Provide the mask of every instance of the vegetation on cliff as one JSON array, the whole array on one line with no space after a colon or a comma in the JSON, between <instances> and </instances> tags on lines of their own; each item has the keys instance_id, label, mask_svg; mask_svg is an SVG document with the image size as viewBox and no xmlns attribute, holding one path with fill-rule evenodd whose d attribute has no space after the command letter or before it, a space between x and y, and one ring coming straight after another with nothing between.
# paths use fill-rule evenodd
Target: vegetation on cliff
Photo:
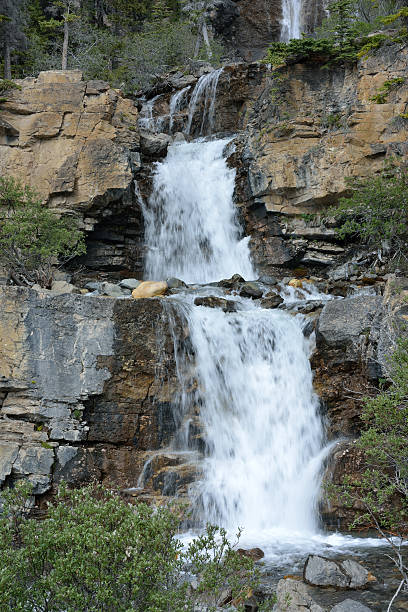
<instances>
[{"instance_id":1,"label":"vegetation on cliff","mask_svg":"<svg viewBox=\"0 0 408 612\"><path fill-rule=\"evenodd\" d=\"M335 63L354 62L359 58L367 55L372 51L389 42L406 41L408 37L406 23L408 16L408 8L402 5L400 0L394 0L390 3L382 3L366 2L362 0L335 0L329 4L329 11L328 16L320 27L311 35L303 35L301 39L292 39L288 43L280 42L275 42L270 45L264 61L274 66L295 61L311 61L320 62L328 66Z\"/></svg>"},{"instance_id":2,"label":"vegetation on cliff","mask_svg":"<svg viewBox=\"0 0 408 612\"><path fill-rule=\"evenodd\" d=\"M337 232L341 238L357 238L362 242L388 254L389 260L393 257L405 264L408 253L407 235L408 221L408 166L388 165L382 173L365 179L353 178L347 181L352 192L350 196L341 199L339 205L330 211L339 222Z\"/></svg>"},{"instance_id":3,"label":"vegetation on cliff","mask_svg":"<svg viewBox=\"0 0 408 612\"><path fill-rule=\"evenodd\" d=\"M358 476L347 476L342 487L333 487L334 497L341 497L346 506L363 508L350 527L367 526L373 527L389 542L392 551L391 555L401 578L395 598L402 589L408 589L408 567L403 547L408 538L408 339L402 335L389 361L388 381L383 381L383 389L374 397L365 399L361 416L365 428L357 442L357 446L364 454L366 464ZM406 332L402 327L400 334Z\"/></svg>"},{"instance_id":4,"label":"vegetation on cliff","mask_svg":"<svg viewBox=\"0 0 408 612\"><path fill-rule=\"evenodd\" d=\"M168 68L185 64L189 58L204 59L218 63L221 51L220 45L208 39L203 11L183 11L184 2L179 0L156 0L152 2L141 0L55 0L51 2L39 0L17 0L6 4L0 16L0 48L2 52L5 79L37 75L39 71L61 68L82 69L86 79L103 79L128 91L134 91L149 84L156 74L164 72Z\"/></svg>"},{"instance_id":5,"label":"vegetation on cliff","mask_svg":"<svg viewBox=\"0 0 408 612\"><path fill-rule=\"evenodd\" d=\"M37 283L45 287L49 287L52 281L55 268L59 262L63 263L75 256L85 253L85 246L83 234L77 227L75 219L66 217L60 218L43 204L40 197L31 188L12 178L0 177L0 264L6 271L14 282L19 285L30 285Z\"/></svg>"},{"instance_id":6,"label":"vegetation on cliff","mask_svg":"<svg viewBox=\"0 0 408 612\"><path fill-rule=\"evenodd\" d=\"M153 508L143 504L133 506L114 493L96 485L74 490L61 486L55 501L48 506L47 516L42 522L29 517L30 497L30 485L25 481L2 493L4 504L3 513L0 517L0 551L2 559L0 570L0 610L73 611L122 611L141 610L145 612L192 611L195 603L204 602L208 610L215 609L218 601L234 601L237 610L243 609L243 605L256 581L256 573L253 560L237 552L227 538L224 530L209 526L203 534L184 548L176 536L181 518L175 508Z\"/></svg>"}]
</instances>

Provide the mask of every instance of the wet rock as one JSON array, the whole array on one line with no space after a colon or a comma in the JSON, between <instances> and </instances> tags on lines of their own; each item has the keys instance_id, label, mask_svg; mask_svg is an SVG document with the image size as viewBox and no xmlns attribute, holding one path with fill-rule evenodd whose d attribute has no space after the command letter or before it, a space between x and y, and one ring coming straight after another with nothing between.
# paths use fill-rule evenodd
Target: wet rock
<instances>
[{"instance_id":1,"label":"wet rock","mask_svg":"<svg viewBox=\"0 0 408 612\"><path fill-rule=\"evenodd\" d=\"M261 307L270 309L279 307L284 301L284 299L278 294L271 292L269 292L261 301Z\"/></svg>"},{"instance_id":2,"label":"wet rock","mask_svg":"<svg viewBox=\"0 0 408 612\"><path fill-rule=\"evenodd\" d=\"M363 604L352 599L348 599L334 606L331 610L331 612L372 612L372 610Z\"/></svg>"},{"instance_id":3,"label":"wet rock","mask_svg":"<svg viewBox=\"0 0 408 612\"><path fill-rule=\"evenodd\" d=\"M59 281L54 281L51 286L51 291L56 294L60 295L65 294L80 293L80 292L79 288L63 280L57 280Z\"/></svg>"},{"instance_id":4,"label":"wet rock","mask_svg":"<svg viewBox=\"0 0 408 612\"><path fill-rule=\"evenodd\" d=\"M167 290L167 284L163 281L144 281L137 287L132 292L132 297L136 299L145 298L149 298L154 297L165 294Z\"/></svg>"},{"instance_id":5,"label":"wet rock","mask_svg":"<svg viewBox=\"0 0 408 612\"><path fill-rule=\"evenodd\" d=\"M121 287L132 290L136 289L141 283L142 282L136 279L130 278L128 279L124 279L119 283Z\"/></svg>"},{"instance_id":6,"label":"wet rock","mask_svg":"<svg viewBox=\"0 0 408 612\"><path fill-rule=\"evenodd\" d=\"M184 143L186 142L186 138L184 134L181 132L176 132L173 137L173 142L176 143Z\"/></svg>"},{"instance_id":7,"label":"wet rock","mask_svg":"<svg viewBox=\"0 0 408 612\"><path fill-rule=\"evenodd\" d=\"M230 279L223 279L215 284L218 286L230 289L237 289L240 284L245 283L245 279L238 274L234 274Z\"/></svg>"},{"instance_id":8,"label":"wet rock","mask_svg":"<svg viewBox=\"0 0 408 612\"><path fill-rule=\"evenodd\" d=\"M325 612L327 611L314 602L308 591L307 586L300 580L295 580L291 578L287 578L279 581L276 594L277 598L276 608L274 608L275 612L304 612L307 610L311 612Z\"/></svg>"},{"instance_id":9,"label":"wet rock","mask_svg":"<svg viewBox=\"0 0 408 612\"><path fill-rule=\"evenodd\" d=\"M314 312L319 309L323 307L323 303L320 301L311 301L306 304L298 308L298 312L304 314L308 314Z\"/></svg>"},{"instance_id":10,"label":"wet rock","mask_svg":"<svg viewBox=\"0 0 408 612\"><path fill-rule=\"evenodd\" d=\"M218 308L226 312L236 312L237 308L236 302L232 300L228 300L217 296L206 296L204 297L199 297L195 298L194 303L197 306L202 306L210 308Z\"/></svg>"},{"instance_id":11,"label":"wet rock","mask_svg":"<svg viewBox=\"0 0 408 612\"><path fill-rule=\"evenodd\" d=\"M252 559L254 561L258 561L264 557L265 555L262 549L258 548L246 549L239 548L236 552L242 556Z\"/></svg>"},{"instance_id":12,"label":"wet rock","mask_svg":"<svg viewBox=\"0 0 408 612\"><path fill-rule=\"evenodd\" d=\"M278 280L274 277L265 275L266 276L261 276L258 280L258 282L260 282L264 284L273 286L274 285L278 284Z\"/></svg>"},{"instance_id":13,"label":"wet rock","mask_svg":"<svg viewBox=\"0 0 408 612\"><path fill-rule=\"evenodd\" d=\"M123 290L122 292L121 287L113 283L105 282L104 281L101 285L101 293L104 295L111 297L123 297L124 295Z\"/></svg>"},{"instance_id":14,"label":"wet rock","mask_svg":"<svg viewBox=\"0 0 408 612\"><path fill-rule=\"evenodd\" d=\"M295 288L303 288L303 285L304 279L302 279L294 278L289 281L288 285Z\"/></svg>"},{"instance_id":15,"label":"wet rock","mask_svg":"<svg viewBox=\"0 0 408 612\"><path fill-rule=\"evenodd\" d=\"M264 291L260 285L255 281L251 281L249 282L245 282L240 289L239 294L244 297L248 297L257 299L262 297Z\"/></svg>"},{"instance_id":16,"label":"wet rock","mask_svg":"<svg viewBox=\"0 0 408 612\"><path fill-rule=\"evenodd\" d=\"M166 134L153 134L149 132L141 132L140 143L142 153L150 157L161 157L166 155L168 147L171 141L171 137Z\"/></svg>"},{"instance_id":17,"label":"wet rock","mask_svg":"<svg viewBox=\"0 0 408 612\"><path fill-rule=\"evenodd\" d=\"M361 565L352 559L348 559L340 562L316 555L309 555L306 561L304 568L303 577L306 583L314 586L325 587L332 587L342 589L353 589L362 588L371 582L376 581L375 577Z\"/></svg>"},{"instance_id":18,"label":"wet rock","mask_svg":"<svg viewBox=\"0 0 408 612\"><path fill-rule=\"evenodd\" d=\"M317 321L317 317L313 316L309 318L308 319L305 324L302 328L303 335L308 339L315 330Z\"/></svg>"},{"instance_id":19,"label":"wet rock","mask_svg":"<svg viewBox=\"0 0 408 612\"><path fill-rule=\"evenodd\" d=\"M188 287L187 286L185 282L179 279L172 277L166 280L167 285L169 289L176 289Z\"/></svg>"}]
</instances>

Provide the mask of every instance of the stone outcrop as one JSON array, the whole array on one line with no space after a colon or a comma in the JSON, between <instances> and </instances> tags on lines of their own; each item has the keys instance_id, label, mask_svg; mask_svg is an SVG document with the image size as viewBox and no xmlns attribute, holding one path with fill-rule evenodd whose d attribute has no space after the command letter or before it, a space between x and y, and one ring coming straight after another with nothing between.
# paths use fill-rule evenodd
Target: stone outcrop
<instances>
[{"instance_id":1,"label":"stone outcrop","mask_svg":"<svg viewBox=\"0 0 408 612\"><path fill-rule=\"evenodd\" d=\"M9 287L0 289L2 309L0 320L0 477L1 485L25 476L32 482L36 495L52 491L62 478L71 483L89 482L92 478L121 487L135 487L148 453L167 445L175 427L171 402L176 390L173 345L163 301L159 299L142 300L128 300L67 294L58 296L51 292ZM164 375L157 376L159 369Z\"/></svg>"},{"instance_id":2,"label":"stone outcrop","mask_svg":"<svg viewBox=\"0 0 408 612\"><path fill-rule=\"evenodd\" d=\"M140 163L138 121L138 112L133 102L123 97L120 91L113 89L103 81L83 81L81 71L44 71L37 77L17 81L21 88L8 93L9 101L1 105L0 146L0 174L18 178L35 189L49 206L59 214L75 216L86 231L91 233L88 242L88 256L82 260L92 269L141 268L140 248L142 228L140 212L134 209L133 182L133 170Z\"/></svg>"}]
</instances>

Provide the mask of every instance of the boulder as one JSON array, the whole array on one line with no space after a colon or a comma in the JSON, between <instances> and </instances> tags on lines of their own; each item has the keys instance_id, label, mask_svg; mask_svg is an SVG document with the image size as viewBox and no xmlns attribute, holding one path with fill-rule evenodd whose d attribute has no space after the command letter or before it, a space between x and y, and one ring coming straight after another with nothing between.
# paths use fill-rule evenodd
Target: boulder
<instances>
[{"instance_id":1,"label":"boulder","mask_svg":"<svg viewBox=\"0 0 408 612\"><path fill-rule=\"evenodd\" d=\"M261 306L264 308L270 309L279 307L284 301L284 300L280 295L273 292L269 292L261 301Z\"/></svg>"},{"instance_id":2,"label":"boulder","mask_svg":"<svg viewBox=\"0 0 408 612\"><path fill-rule=\"evenodd\" d=\"M176 289L188 287L187 286L185 282L177 278L171 277L166 280L167 285L169 289Z\"/></svg>"},{"instance_id":3,"label":"boulder","mask_svg":"<svg viewBox=\"0 0 408 612\"><path fill-rule=\"evenodd\" d=\"M104 295L111 297L122 297L124 296L124 292L122 291L121 287L113 283L105 282L104 281L101 285L101 293Z\"/></svg>"},{"instance_id":4,"label":"boulder","mask_svg":"<svg viewBox=\"0 0 408 612\"><path fill-rule=\"evenodd\" d=\"M100 292L101 290L102 282L92 281L85 284L85 288L90 291L96 291Z\"/></svg>"},{"instance_id":5,"label":"boulder","mask_svg":"<svg viewBox=\"0 0 408 612\"><path fill-rule=\"evenodd\" d=\"M194 303L197 306L202 306L210 308L218 308L226 312L236 312L236 302L232 300L228 300L217 296L207 296L203 297L199 297L195 298Z\"/></svg>"},{"instance_id":6,"label":"boulder","mask_svg":"<svg viewBox=\"0 0 408 612\"><path fill-rule=\"evenodd\" d=\"M262 549L258 548L246 549L241 548L237 550L237 553L242 556L249 558L255 561L258 561L264 557L265 555Z\"/></svg>"},{"instance_id":7,"label":"boulder","mask_svg":"<svg viewBox=\"0 0 408 612\"><path fill-rule=\"evenodd\" d=\"M278 280L275 277L266 275L265 276L261 276L257 281L267 285L274 285L278 284Z\"/></svg>"},{"instance_id":8,"label":"boulder","mask_svg":"<svg viewBox=\"0 0 408 612\"><path fill-rule=\"evenodd\" d=\"M154 134L147 132L141 132L140 144L142 153L148 156L157 156L162 157L166 155L168 146L171 142L171 137L166 134Z\"/></svg>"},{"instance_id":9,"label":"boulder","mask_svg":"<svg viewBox=\"0 0 408 612\"><path fill-rule=\"evenodd\" d=\"M214 284L218 286L230 289L236 289L241 283L245 283L245 279L238 274L234 274L230 279L223 279L220 281Z\"/></svg>"},{"instance_id":10,"label":"boulder","mask_svg":"<svg viewBox=\"0 0 408 612\"><path fill-rule=\"evenodd\" d=\"M372 610L363 604L354 600L347 599L342 602L334 606L331 610L331 612L372 612Z\"/></svg>"},{"instance_id":11,"label":"boulder","mask_svg":"<svg viewBox=\"0 0 408 612\"><path fill-rule=\"evenodd\" d=\"M79 288L63 280L56 280L52 283L51 287L51 291L59 295L66 294L79 294L80 292Z\"/></svg>"},{"instance_id":12,"label":"boulder","mask_svg":"<svg viewBox=\"0 0 408 612\"><path fill-rule=\"evenodd\" d=\"M317 555L309 555L305 563L303 575L305 582L314 586L325 587L332 587L342 589L356 589L365 587L370 583L376 581L375 577L361 565L352 559L348 559L344 561L338 561L330 559Z\"/></svg>"},{"instance_id":13,"label":"boulder","mask_svg":"<svg viewBox=\"0 0 408 612\"><path fill-rule=\"evenodd\" d=\"M142 282L136 279L130 278L128 279L124 279L119 283L121 287L126 289L133 290L137 288L141 283Z\"/></svg>"},{"instance_id":14,"label":"boulder","mask_svg":"<svg viewBox=\"0 0 408 612\"><path fill-rule=\"evenodd\" d=\"M361 345L370 335L370 331L381 312L382 296L368 296L364 295L340 300L329 301L324 307L320 316L316 332L317 349L322 353L336 353L336 358L345 361L358 361L361 357Z\"/></svg>"},{"instance_id":15,"label":"boulder","mask_svg":"<svg viewBox=\"0 0 408 612\"><path fill-rule=\"evenodd\" d=\"M264 291L260 285L255 281L251 281L249 282L245 282L240 289L239 294L244 297L248 297L257 299L262 297Z\"/></svg>"},{"instance_id":16,"label":"boulder","mask_svg":"<svg viewBox=\"0 0 408 612\"><path fill-rule=\"evenodd\" d=\"M301 580L297 580L290 578L279 580L276 594L277 600L275 612L304 612L307 610L311 612L325 612L324 609L314 602L308 591L307 587Z\"/></svg>"},{"instance_id":17,"label":"boulder","mask_svg":"<svg viewBox=\"0 0 408 612\"><path fill-rule=\"evenodd\" d=\"M294 278L289 281L288 285L295 288L303 288L303 285L304 279L302 279Z\"/></svg>"},{"instance_id":18,"label":"boulder","mask_svg":"<svg viewBox=\"0 0 408 612\"><path fill-rule=\"evenodd\" d=\"M164 295L168 288L167 283L163 281L143 281L138 287L132 291L132 297L136 299L145 298L149 298Z\"/></svg>"}]
</instances>

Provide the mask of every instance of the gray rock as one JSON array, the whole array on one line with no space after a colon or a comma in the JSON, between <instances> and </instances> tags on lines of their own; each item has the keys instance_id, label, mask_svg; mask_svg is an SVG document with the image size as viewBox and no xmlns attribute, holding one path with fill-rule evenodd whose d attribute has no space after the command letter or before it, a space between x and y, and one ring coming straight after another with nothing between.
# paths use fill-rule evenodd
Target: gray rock
<instances>
[{"instance_id":1,"label":"gray rock","mask_svg":"<svg viewBox=\"0 0 408 612\"><path fill-rule=\"evenodd\" d=\"M173 142L176 143L182 143L186 142L186 138L184 134L181 132L176 132L173 137Z\"/></svg>"},{"instance_id":2,"label":"gray rock","mask_svg":"<svg viewBox=\"0 0 408 612\"><path fill-rule=\"evenodd\" d=\"M370 331L381 311L382 297L378 296L359 296L329 302L325 305L320 316L316 332L316 340L318 349L322 352L326 349L340 349L344 360L354 361L361 357L360 344L369 337Z\"/></svg>"},{"instance_id":3,"label":"gray rock","mask_svg":"<svg viewBox=\"0 0 408 612\"><path fill-rule=\"evenodd\" d=\"M68 273L60 270L56 270L53 275L54 281L65 281L68 283L70 283L72 278L71 274Z\"/></svg>"},{"instance_id":4,"label":"gray rock","mask_svg":"<svg viewBox=\"0 0 408 612\"><path fill-rule=\"evenodd\" d=\"M52 283L51 287L51 291L56 294L60 295L65 294L79 294L80 292L79 288L63 280L57 280Z\"/></svg>"},{"instance_id":5,"label":"gray rock","mask_svg":"<svg viewBox=\"0 0 408 612\"><path fill-rule=\"evenodd\" d=\"M171 277L166 280L169 289L174 289L187 287L186 283L183 281L177 278Z\"/></svg>"},{"instance_id":6,"label":"gray rock","mask_svg":"<svg viewBox=\"0 0 408 612\"><path fill-rule=\"evenodd\" d=\"M278 284L278 280L274 277L272 276L262 276L257 280L260 282L264 284L273 286L274 285Z\"/></svg>"},{"instance_id":7,"label":"gray rock","mask_svg":"<svg viewBox=\"0 0 408 612\"><path fill-rule=\"evenodd\" d=\"M44 448L43 446L32 445L21 447L13 466L13 472L24 475L33 474L38 474L47 475L51 472L51 468L54 462L54 452L52 448Z\"/></svg>"},{"instance_id":8,"label":"gray rock","mask_svg":"<svg viewBox=\"0 0 408 612\"><path fill-rule=\"evenodd\" d=\"M91 282L86 283L84 287L90 291L100 291L102 283L100 282L95 281L91 281Z\"/></svg>"},{"instance_id":9,"label":"gray rock","mask_svg":"<svg viewBox=\"0 0 408 612\"><path fill-rule=\"evenodd\" d=\"M120 287L131 290L131 291L137 288L141 283L142 282L138 280L133 278L128 278L130 279L124 279L119 283Z\"/></svg>"},{"instance_id":10,"label":"gray rock","mask_svg":"<svg viewBox=\"0 0 408 612\"><path fill-rule=\"evenodd\" d=\"M237 288L241 283L245 283L245 279L238 274L234 274L230 279L223 279L216 283L212 283L215 285L226 288Z\"/></svg>"},{"instance_id":11,"label":"gray rock","mask_svg":"<svg viewBox=\"0 0 408 612\"><path fill-rule=\"evenodd\" d=\"M101 284L101 293L110 297L122 297L125 295L124 294L120 286L113 283L105 282Z\"/></svg>"},{"instance_id":12,"label":"gray rock","mask_svg":"<svg viewBox=\"0 0 408 612\"><path fill-rule=\"evenodd\" d=\"M354 600L347 599L333 607L330 612L372 612L372 610L363 604Z\"/></svg>"},{"instance_id":13,"label":"gray rock","mask_svg":"<svg viewBox=\"0 0 408 612\"><path fill-rule=\"evenodd\" d=\"M171 137L166 134L154 134L147 132L141 132L140 144L142 152L146 155L151 156L164 156L171 141Z\"/></svg>"},{"instance_id":14,"label":"gray rock","mask_svg":"<svg viewBox=\"0 0 408 612\"><path fill-rule=\"evenodd\" d=\"M13 464L17 457L19 448L18 444L12 442L0 441L0 485L3 484L7 476L11 473Z\"/></svg>"},{"instance_id":15,"label":"gray rock","mask_svg":"<svg viewBox=\"0 0 408 612\"><path fill-rule=\"evenodd\" d=\"M279 581L278 583L276 595L277 599L276 607L274 608L274 612L325 612L325 609L316 604L309 593L306 585L300 580L296 580L288 578Z\"/></svg>"},{"instance_id":16,"label":"gray rock","mask_svg":"<svg viewBox=\"0 0 408 612\"><path fill-rule=\"evenodd\" d=\"M343 589L352 589L361 588L376 579L365 568L351 558L341 562L316 555L309 555L305 563L303 575L305 582L314 586L326 587L328 586Z\"/></svg>"},{"instance_id":17,"label":"gray rock","mask_svg":"<svg viewBox=\"0 0 408 612\"><path fill-rule=\"evenodd\" d=\"M69 462L69 461L75 457L78 451L78 449L74 447L68 446L60 446L57 451L57 456L58 462L62 468L63 467Z\"/></svg>"},{"instance_id":18,"label":"gray rock","mask_svg":"<svg viewBox=\"0 0 408 612\"><path fill-rule=\"evenodd\" d=\"M28 480L32 485L32 491L33 495L39 495L43 494L48 491L51 487L51 479L49 476L38 474L33 475L29 475Z\"/></svg>"},{"instance_id":19,"label":"gray rock","mask_svg":"<svg viewBox=\"0 0 408 612\"><path fill-rule=\"evenodd\" d=\"M251 281L249 282L245 282L242 286L239 292L240 296L249 297L257 299L257 298L261 298L264 292L263 288L255 281Z\"/></svg>"}]
</instances>

